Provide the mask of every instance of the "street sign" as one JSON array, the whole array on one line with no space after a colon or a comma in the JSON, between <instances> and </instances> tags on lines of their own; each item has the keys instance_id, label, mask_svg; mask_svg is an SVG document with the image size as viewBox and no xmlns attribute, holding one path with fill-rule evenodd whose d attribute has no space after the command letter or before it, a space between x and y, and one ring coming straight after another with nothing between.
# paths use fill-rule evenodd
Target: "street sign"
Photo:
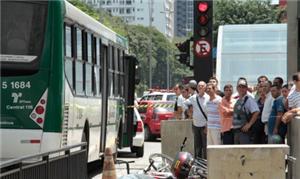
<instances>
[{"instance_id":1,"label":"street sign","mask_svg":"<svg viewBox=\"0 0 300 179\"><path fill-rule=\"evenodd\" d=\"M211 47L209 42L205 40L198 40L200 41L196 41L194 49L195 53L195 55L197 55L199 57L205 57L209 55L211 50Z\"/></svg>"}]
</instances>

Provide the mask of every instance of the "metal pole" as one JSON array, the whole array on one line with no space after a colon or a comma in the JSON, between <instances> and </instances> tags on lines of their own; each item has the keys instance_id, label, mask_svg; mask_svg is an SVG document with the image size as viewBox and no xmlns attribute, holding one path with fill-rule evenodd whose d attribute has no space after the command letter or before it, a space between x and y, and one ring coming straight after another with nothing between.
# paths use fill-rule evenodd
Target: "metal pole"
<instances>
[{"instance_id":1,"label":"metal pole","mask_svg":"<svg viewBox=\"0 0 300 179\"><path fill-rule=\"evenodd\" d=\"M170 85L170 79L169 66L169 56L168 58L169 54L169 52L168 50L167 57L167 88L169 91Z\"/></svg>"},{"instance_id":2,"label":"metal pole","mask_svg":"<svg viewBox=\"0 0 300 179\"><path fill-rule=\"evenodd\" d=\"M166 22L167 26L166 31L166 36L171 43L171 39L168 35L168 25L171 21L169 19L172 13L174 13L174 11L170 10L166 10L166 9L162 12L160 13L168 14L168 16L166 16ZM168 91L170 87L170 66L169 62L170 64L169 57L170 53L170 49L168 49L167 54L167 58L166 56L167 60L167 87Z\"/></svg>"},{"instance_id":3,"label":"metal pole","mask_svg":"<svg viewBox=\"0 0 300 179\"><path fill-rule=\"evenodd\" d=\"M152 88L152 74L151 59L152 53L151 55L152 47L151 31L152 23L152 0L149 0L149 28L150 26L149 34L150 32L149 36L149 40L148 55L149 72L149 88Z\"/></svg>"}]
</instances>

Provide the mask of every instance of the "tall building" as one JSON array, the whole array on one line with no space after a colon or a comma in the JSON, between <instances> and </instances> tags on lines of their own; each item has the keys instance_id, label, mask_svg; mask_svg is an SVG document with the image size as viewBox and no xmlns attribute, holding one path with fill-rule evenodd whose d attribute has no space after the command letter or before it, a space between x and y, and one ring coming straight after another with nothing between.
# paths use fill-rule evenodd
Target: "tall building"
<instances>
[{"instance_id":1,"label":"tall building","mask_svg":"<svg viewBox=\"0 0 300 179\"><path fill-rule=\"evenodd\" d=\"M84 2L96 8L100 8L105 10L111 14L111 15L121 17L126 23L130 24L148 26L152 26L156 28L168 38L173 38L174 34L174 0L81 0ZM150 19L152 20L150 24Z\"/></svg>"},{"instance_id":2,"label":"tall building","mask_svg":"<svg viewBox=\"0 0 300 179\"><path fill-rule=\"evenodd\" d=\"M188 33L193 32L193 0L175 0L174 6L175 11L174 18L174 35L179 37L183 37L188 35Z\"/></svg>"}]
</instances>

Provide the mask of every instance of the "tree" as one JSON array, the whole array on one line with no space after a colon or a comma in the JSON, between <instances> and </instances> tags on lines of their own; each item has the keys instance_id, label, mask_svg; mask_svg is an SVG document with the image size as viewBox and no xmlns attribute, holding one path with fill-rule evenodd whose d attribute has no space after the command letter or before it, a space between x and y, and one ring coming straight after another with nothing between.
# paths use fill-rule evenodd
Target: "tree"
<instances>
[{"instance_id":1,"label":"tree","mask_svg":"<svg viewBox=\"0 0 300 179\"><path fill-rule=\"evenodd\" d=\"M69 2L87 14L103 24L116 32L121 35L126 36L126 23L124 23L122 19L119 17L112 16L112 15L105 11L100 9L95 9L87 4L79 0L70 0Z\"/></svg>"},{"instance_id":2,"label":"tree","mask_svg":"<svg viewBox=\"0 0 300 179\"><path fill-rule=\"evenodd\" d=\"M140 68L141 73L139 74L140 78L140 85L138 85L136 89L139 95L145 90L145 86L149 87L148 86L149 82L149 65L148 61L149 55L149 43L151 37L151 58L152 80L152 86L154 87L159 86L159 88L167 88L167 70L166 72L167 64L167 60L169 60L171 81L170 85L172 86L176 83L180 83L182 78L185 76L191 75L191 71L185 66L176 61L174 57L175 52L176 48L163 34L153 27L151 28L138 25L130 25L127 30L130 49L130 52L136 55L139 61L141 70Z\"/></svg>"},{"instance_id":3,"label":"tree","mask_svg":"<svg viewBox=\"0 0 300 179\"><path fill-rule=\"evenodd\" d=\"M213 31L214 38L214 47L217 43L217 35L218 29L220 25L233 24L261 24L280 23L282 12L283 10L274 5L270 5L270 1L264 0L216 0L214 6L214 28L213 26L214 32Z\"/></svg>"}]
</instances>

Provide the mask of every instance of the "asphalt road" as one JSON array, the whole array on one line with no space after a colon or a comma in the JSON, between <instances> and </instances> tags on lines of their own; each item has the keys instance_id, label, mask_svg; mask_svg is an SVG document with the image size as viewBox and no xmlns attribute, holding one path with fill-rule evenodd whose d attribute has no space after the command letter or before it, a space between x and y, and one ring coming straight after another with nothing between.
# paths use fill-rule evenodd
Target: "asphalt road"
<instances>
[{"instance_id":1,"label":"asphalt road","mask_svg":"<svg viewBox=\"0 0 300 179\"><path fill-rule=\"evenodd\" d=\"M135 157L135 154L130 152L130 148L126 148L118 151L118 156L117 160L128 161L134 161L134 163L129 163L130 169L130 173L136 173L140 172L147 167L148 167L149 163L148 159L150 154L155 153L161 153L161 143L159 138L158 140L151 142L145 142L144 151L144 157L140 158ZM115 167L116 167L117 177L120 177L127 174L126 164L116 164ZM90 178L93 179L101 179L101 170L91 171Z\"/></svg>"}]
</instances>

